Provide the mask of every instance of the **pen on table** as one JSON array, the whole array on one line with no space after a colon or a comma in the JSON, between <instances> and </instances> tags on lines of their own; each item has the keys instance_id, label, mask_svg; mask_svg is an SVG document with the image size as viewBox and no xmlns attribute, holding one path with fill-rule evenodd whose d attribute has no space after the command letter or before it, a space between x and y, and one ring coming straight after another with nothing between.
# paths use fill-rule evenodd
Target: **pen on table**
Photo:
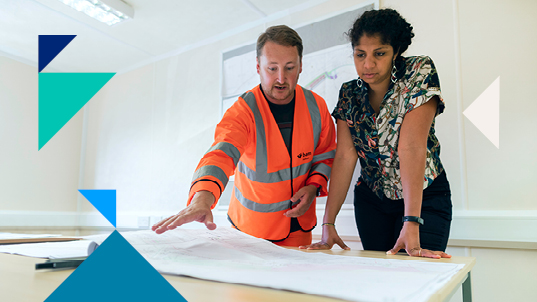
<instances>
[{"instance_id":1,"label":"pen on table","mask_svg":"<svg viewBox=\"0 0 537 302\"><path fill-rule=\"evenodd\" d=\"M85 259L86 258L82 259L50 259L43 263L37 263L35 264L35 268L36 270L43 269L50 269L71 268L75 268L79 266Z\"/></svg>"}]
</instances>

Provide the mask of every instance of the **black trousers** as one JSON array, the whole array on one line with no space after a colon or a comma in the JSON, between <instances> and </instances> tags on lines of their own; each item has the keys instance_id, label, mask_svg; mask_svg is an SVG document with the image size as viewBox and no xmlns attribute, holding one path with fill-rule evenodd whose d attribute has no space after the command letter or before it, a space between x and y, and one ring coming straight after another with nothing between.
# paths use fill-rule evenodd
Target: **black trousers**
<instances>
[{"instance_id":1,"label":"black trousers","mask_svg":"<svg viewBox=\"0 0 537 302\"><path fill-rule=\"evenodd\" d=\"M384 196L380 200L363 181L359 181L355 188L354 195L355 217L357 226L364 250L388 251L393 248L398 238L403 225L402 220L404 213L404 199L392 200ZM425 224L419 227L421 248L437 251L445 251L447 245L452 217L452 207L450 186L444 171L423 192L421 215Z\"/></svg>"}]
</instances>

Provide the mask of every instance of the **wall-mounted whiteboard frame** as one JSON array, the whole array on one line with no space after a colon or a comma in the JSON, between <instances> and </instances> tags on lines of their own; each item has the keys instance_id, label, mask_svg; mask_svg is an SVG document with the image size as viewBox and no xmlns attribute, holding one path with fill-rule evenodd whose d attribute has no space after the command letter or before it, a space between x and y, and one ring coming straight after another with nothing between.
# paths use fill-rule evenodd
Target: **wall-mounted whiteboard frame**
<instances>
[{"instance_id":1,"label":"wall-mounted whiteboard frame","mask_svg":"<svg viewBox=\"0 0 537 302\"><path fill-rule=\"evenodd\" d=\"M293 27L302 38L304 47L303 56L336 46L341 45L350 45L346 35L346 33L350 28L357 17L367 10L378 9L379 5L379 0L365 2L353 7L327 15L313 21ZM255 57L256 41L250 42L222 51L221 62L221 78L220 85L221 97L220 112L222 117L229 105L224 104L226 99L236 99L243 93L259 84L259 79L255 67ZM237 89L230 91L229 85L238 81ZM252 61L244 62L240 57L248 56L249 53ZM240 85L244 78L248 80L250 85L246 84ZM234 61L245 66L237 66L237 64L229 64Z\"/></svg>"}]
</instances>

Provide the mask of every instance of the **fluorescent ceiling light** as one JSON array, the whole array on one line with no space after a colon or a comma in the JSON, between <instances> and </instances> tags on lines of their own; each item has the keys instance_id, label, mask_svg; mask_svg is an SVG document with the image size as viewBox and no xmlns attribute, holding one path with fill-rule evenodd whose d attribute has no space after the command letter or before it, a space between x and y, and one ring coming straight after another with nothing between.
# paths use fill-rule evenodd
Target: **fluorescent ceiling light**
<instances>
[{"instance_id":1,"label":"fluorescent ceiling light","mask_svg":"<svg viewBox=\"0 0 537 302\"><path fill-rule=\"evenodd\" d=\"M93 18L108 25L113 25L126 20L130 19L134 17L134 11L132 7L119 0L57 0L79 11L84 13Z\"/></svg>"}]
</instances>

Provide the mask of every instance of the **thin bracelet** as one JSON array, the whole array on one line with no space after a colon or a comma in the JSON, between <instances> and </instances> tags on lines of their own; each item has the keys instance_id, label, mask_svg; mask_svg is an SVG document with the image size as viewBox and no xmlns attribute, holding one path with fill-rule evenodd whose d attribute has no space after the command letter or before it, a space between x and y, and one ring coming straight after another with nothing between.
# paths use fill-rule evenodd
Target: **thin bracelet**
<instances>
[{"instance_id":1,"label":"thin bracelet","mask_svg":"<svg viewBox=\"0 0 537 302\"><path fill-rule=\"evenodd\" d=\"M335 224L333 223L323 223L322 226L326 225L330 225L335 227Z\"/></svg>"}]
</instances>

